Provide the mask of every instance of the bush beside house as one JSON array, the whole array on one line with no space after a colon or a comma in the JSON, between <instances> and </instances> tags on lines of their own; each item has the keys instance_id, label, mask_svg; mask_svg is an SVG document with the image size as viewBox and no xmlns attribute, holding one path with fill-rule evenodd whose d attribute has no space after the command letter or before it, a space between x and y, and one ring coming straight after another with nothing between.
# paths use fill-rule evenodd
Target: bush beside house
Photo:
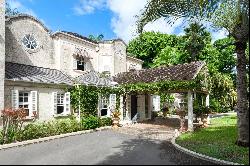
<instances>
[{"instance_id":1,"label":"bush beside house","mask_svg":"<svg viewBox=\"0 0 250 166\"><path fill-rule=\"evenodd\" d=\"M13 143L11 142L30 140L35 139L52 136L62 134L80 131L84 130L93 129L100 127L107 126L111 126L112 124L112 119L108 117L106 118L101 118L90 115L90 116L82 118L80 123L75 118L61 119L51 121L47 122L36 122L25 125L27 126L22 127L22 129L14 133L12 132L7 132L6 134L6 138L4 139L3 135L4 130L0 130L0 144Z\"/></svg>"}]
</instances>

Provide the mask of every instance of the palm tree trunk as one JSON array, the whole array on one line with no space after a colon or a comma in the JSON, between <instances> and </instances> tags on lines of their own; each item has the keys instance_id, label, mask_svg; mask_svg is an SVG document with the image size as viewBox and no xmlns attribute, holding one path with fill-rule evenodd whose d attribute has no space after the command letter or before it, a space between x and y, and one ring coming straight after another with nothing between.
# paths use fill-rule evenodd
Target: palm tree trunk
<instances>
[{"instance_id":1,"label":"palm tree trunk","mask_svg":"<svg viewBox=\"0 0 250 166\"><path fill-rule=\"evenodd\" d=\"M237 145L240 146L249 147L249 115L247 93L246 71L246 55L245 57L246 42L236 42L237 63L237 112L238 122L237 120L238 126L238 138L236 142Z\"/></svg>"}]
</instances>

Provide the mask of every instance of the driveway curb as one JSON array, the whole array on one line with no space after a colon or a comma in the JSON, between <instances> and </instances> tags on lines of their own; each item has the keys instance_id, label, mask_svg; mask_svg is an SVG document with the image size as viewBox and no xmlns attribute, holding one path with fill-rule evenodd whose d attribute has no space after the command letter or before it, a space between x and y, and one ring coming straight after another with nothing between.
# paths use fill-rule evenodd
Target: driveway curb
<instances>
[{"instance_id":1,"label":"driveway curb","mask_svg":"<svg viewBox=\"0 0 250 166\"><path fill-rule=\"evenodd\" d=\"M212 162L216 164L223 165L243 165L245 164L241 164L232 162L219 159L208 156L207 156L203 154L198 153L185 148L175 143L175 141L177 137L173 137L171 141L171 142L174 146L177 149L189 155L191 155L200 159L207 161Z\"/></svg>"},{"instance_id":2,"label":"driveway curb","mask_svg":"<svg viewBox=\"0 0 250 166\"><path fill-rule=\"evenodd\" d=\"M1 145L0 146L0 150L7 149L15 147L29 145L29 144L33 144L37 143L44 142L56 139L63 138L71 136L79 135L83 134L92 133L96 131L99 131L112 129L112 127L110 126L104 126L106 127L102 127L94 129L87 130L75 132L63 134L52 136L46 137L30 140L14 143L7 144Z\"/></svg>"}]
</instances>

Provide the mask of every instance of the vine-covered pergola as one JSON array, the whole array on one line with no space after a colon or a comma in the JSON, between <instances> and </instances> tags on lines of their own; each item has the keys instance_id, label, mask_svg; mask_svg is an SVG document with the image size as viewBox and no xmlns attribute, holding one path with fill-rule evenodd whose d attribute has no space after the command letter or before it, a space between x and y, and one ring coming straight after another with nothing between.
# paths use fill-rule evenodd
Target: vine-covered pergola
<instances>
[{"instance_id":1,"label":"vine-covered pergola","mask_svg":"<svg viewBox=\"0 0 250 166\"><path fill-rule=\"evenodd\" d=\"M148 69L138 70L134 70L127 72L120 73L114 77L114 81L118 83L120 87L124 87L124 92L129 93L142 93L146 94L146 93L150 94L159 93L188 93L188 130L193 132L193 94L200 93L206 95L206 106L209 106L209 92L210 86L208 74L208 70L204 61L200 61L193 62L165 67L163 67Z\"/></svg>"},{"instance_id":2,"label":"vine-covered pergola","mask_svg":"<svg viewBox=\"0 0 250 166\"><path fill-rule=\"evenodd\" d=\"M135 93L138 94L148 94L171 93L188 93L188 130L193 132L193 94L195 95L197 93L206 95L206 106L209 106L209 94L210 84L208 72L205 62L201 61L194 62L176 65L171 66L148 69L136 70L132 70L125 72L120 73L113 77L109 77L109 76L92 71L89 72L84 75L77 77L76 81L77 85L90 86L95 87L97 93L102 93L117 94L117 96L124 96ZM117 104L121 103L117 99ZM90 91L94 91L93 87Z\"/></svg>"}]
</instances>

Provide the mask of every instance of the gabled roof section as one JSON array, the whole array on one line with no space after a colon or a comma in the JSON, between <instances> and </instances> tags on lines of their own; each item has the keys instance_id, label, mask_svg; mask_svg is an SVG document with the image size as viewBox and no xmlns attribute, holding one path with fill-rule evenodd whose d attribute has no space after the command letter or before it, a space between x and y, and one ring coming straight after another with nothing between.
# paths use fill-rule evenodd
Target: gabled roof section
<instances>
[{"instance_id":1,"label":"gabled roof section","mask_svg":"<svg viewBox=\"0 0 250 166\"><path fill-rule=\"evenodd\" d=\"M105 40L98 42L101 43L112 43L116 41L121 41L127 48L127 45L124 40L120 39L122 38L116 38L118 39Z\"/></svg>"},{"instance_id":2,"label":"gabled roof section","mask_svg":"<svg viewBox=\"0 0 250 166\"><path fill-rule=\"evenodd\" d=\"M13 20L22 19L26 18L24 19L30 19L36 22L42 26L46 32L50 32L50 30L39 20L33 16L26 14L19 14L11 16L6 16L6 20L7 22Z\"/></svg>"},{"instance_id":3,"label":"gabled roof section","mask_svg":"<svg viewBox=\"0 0 250 166\"><path fill-rule=\"evenodd\" d=\"M195 62L175 65L167 67L162 67L150 69L136 70L135 70L128 72L119 73L114 77L114 81L120 84L141 83L159 82L162 81L187 81L195 79L195 78L201 69L205 64L205 62L201 61L197 61Z\"/></svg>"},{"instance_id":4,"label":"gabled roof section","mask_svg":"<svg viewBox=\"0 0 250 166\"><path fill-rule=\"evenodd\" d=\"M65 34L71 36L73 36L79 39L80 39L90 42L94 44L98 44L99 43L86 37L74 32L62 31L57 31L59 32L55 32L53 35L61 34Z\"/></svg>"},{"instance_id":5,"label":"gabled roof section","mask_svg":"<svg viewBox=\"0 0 250 166\"><path fill-rule=\"evenodd\" d=\"M17 81L23 81L39 83L58 84L74 85L73 84L72 78L58 70L54 69L45 68L34 66L21 64L9 62L6 62L5 65L5 78L6 80Z\"/></svg>"}]
</instances>

